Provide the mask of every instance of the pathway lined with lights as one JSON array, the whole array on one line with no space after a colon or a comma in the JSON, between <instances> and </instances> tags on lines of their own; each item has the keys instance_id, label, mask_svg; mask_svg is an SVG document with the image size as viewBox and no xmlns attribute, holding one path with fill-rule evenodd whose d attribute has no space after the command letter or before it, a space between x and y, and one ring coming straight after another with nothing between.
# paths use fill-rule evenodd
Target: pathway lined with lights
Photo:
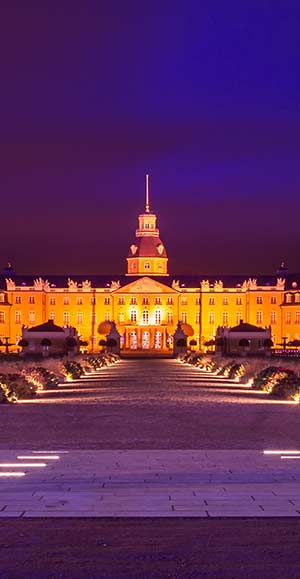
<instances>
[{"instance_id":1,"label":"pathway lined with lights","mask_svg":"<svg viewBox=\"0 0 300 579\"><path fill-rule=\"evenodd\" d=\"M279 405L265 393L259 393L234 381L203 373L199 369L180 364L173 360L143 361L124 360L117 364L60 386L58 390L41 392L36 400L3 408L3 416L12 415L16 427L19 419L34 411L35 418L31 425L36 446L29 445L23 430L22 440L27 442L26 446L0 450L0 517L221 517L300 517L300 446L294 438L295 427L287 432L287 425L299 423L299 408L296 404ZM260 449L243 447L249 435L256 434L256 428L261 440L263 432L267 432L269 440L260 442ZM260 431L261 424L273 411L278 429ZM279 447L282 429L289 444ZM185 444L186 434L193 433L192 447ZM228 429L242 434L243 438L237 440ZM112 448L108 444L111 435L115 435ZM65 426L64 436L59 435L60 426ZM124 447L130 434L130 446ZM234 441L235 447L228 446L228 441ZM48 418L49 409L56 410ZM55 430L50 420L55 420ZM148 446L155 438L155 445ZM209 412L214 419L208 420Z\"/></svg>"}]
</instances>

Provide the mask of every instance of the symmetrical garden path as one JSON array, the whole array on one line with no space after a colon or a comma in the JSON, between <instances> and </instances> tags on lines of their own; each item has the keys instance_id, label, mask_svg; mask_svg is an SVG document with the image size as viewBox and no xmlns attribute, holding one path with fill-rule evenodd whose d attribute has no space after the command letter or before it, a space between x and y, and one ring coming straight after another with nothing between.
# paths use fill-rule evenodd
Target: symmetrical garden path
<instances>
[{"instance_id":1,"label":"symmetrical garden path","mask_svg":"<svg viewBox=\"0 0 300 579\"><path fill-rule=\"evenodd\" d=\"M124 360L87 377L62 385L58 391L40 393L36 400L1 407L0 496L0 517L105 517L109 516L176 517L189 516L203 517L236 516L241 517L300 516L300 458L299 405L279 402L231 381L201 373L198 369L170 360ZM273 454L264 454L267 450L284 451ZM9 472L17 476L1 476Z\"/></svg>"}]
</instances>

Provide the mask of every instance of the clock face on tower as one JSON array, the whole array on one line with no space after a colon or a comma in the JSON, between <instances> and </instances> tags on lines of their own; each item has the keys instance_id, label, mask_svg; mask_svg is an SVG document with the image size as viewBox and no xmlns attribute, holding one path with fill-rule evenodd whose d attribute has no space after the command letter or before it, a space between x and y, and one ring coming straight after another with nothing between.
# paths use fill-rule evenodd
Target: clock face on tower
<instances>
[{"instance_id":1,"label":"clock face on tower","mask_svg":"<svg viewBox=\"0 0 300 579\"><path fill-rule=\"evenodd\" d=\"M162 254L164 250L164 246L161 244L160 243L157 247L157 250L160 255L162 255Z\"/></svg>"}]
</instances>

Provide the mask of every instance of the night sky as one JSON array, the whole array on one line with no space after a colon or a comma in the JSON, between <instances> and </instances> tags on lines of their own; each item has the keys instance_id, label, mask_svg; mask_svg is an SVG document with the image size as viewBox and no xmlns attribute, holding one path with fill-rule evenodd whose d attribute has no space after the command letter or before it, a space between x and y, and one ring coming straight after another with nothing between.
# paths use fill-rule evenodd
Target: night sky
<instances>
[{"instance_id":1,"label":"night sky","mask_svg":"<svg viewBox=\"0 0 300 579\"><path fill-rule=\"evenodd\" d=\"M137 225L137 216L144 208L144 174L149 171L151 209L157 213L162 239L167 246L171 273L273 273L283 258L291 271L300 271L300 158L300 4L298 0L154 0L150 1L112 0L11 0L0 4L1 107L0 112L0 184L1 198L0 265L12 260L17 273L124 273L126 255Z\"/></svg>"}]
</instances>

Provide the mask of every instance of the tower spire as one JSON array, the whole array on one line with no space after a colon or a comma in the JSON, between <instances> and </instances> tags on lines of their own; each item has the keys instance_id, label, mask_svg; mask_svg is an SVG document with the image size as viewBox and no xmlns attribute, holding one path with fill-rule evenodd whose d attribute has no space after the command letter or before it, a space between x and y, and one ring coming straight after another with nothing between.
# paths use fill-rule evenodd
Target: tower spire
<instances>
[{"instance_id":1,"label":"tower spire","mask_svg":"<svg viewBox=\"0 0 300 579\"><path fill-rule=\"evenodd\" d=\"M149 174L146 174L146 213L148 213L150 212L149 199Z\"/></svg>"}]
</instances>

